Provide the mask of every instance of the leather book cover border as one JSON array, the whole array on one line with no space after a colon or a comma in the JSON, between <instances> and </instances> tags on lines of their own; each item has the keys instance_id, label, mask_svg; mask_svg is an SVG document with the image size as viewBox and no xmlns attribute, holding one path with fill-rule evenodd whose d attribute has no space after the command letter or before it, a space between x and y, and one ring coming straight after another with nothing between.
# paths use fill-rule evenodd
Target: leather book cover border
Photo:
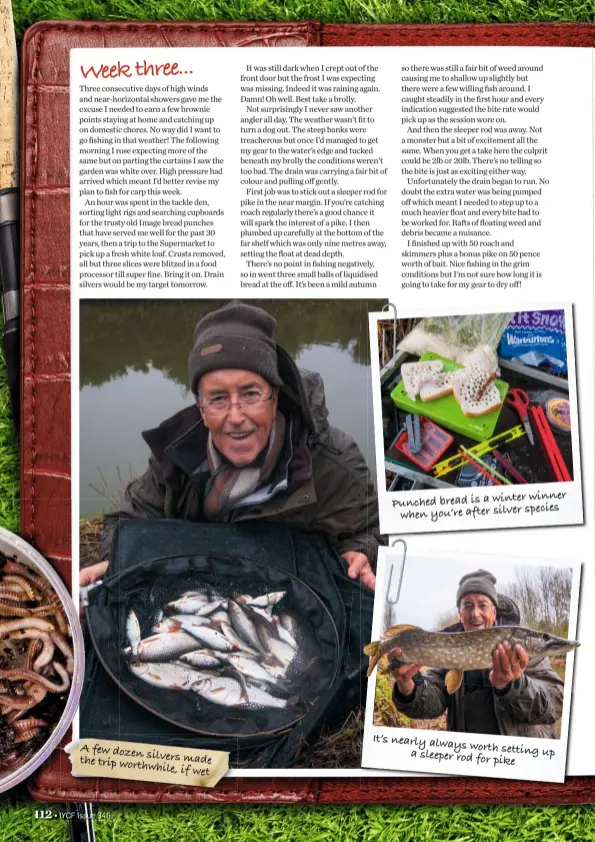
<instances>
[{"instance_id":1,"label":"leather book cover border","mask_svg":"<svg viewBox=\"0 0 595 842\"><path fill-rule=\"evenodd\" d=\"M595 24L322 25L315 21L288 23L254 22L149 22L43 21L32 26L24 36L21 66L21 237L22 317L21 500L21 534L43 553L67 583L71 583L70 382L69 81L69 51L72 47L155 46L409 46L486 45L595 47ZM587 803L595 801L595 777L572 777L564 784L546 784L470 778L293 778L225 779L213 790L91 778L72 778L67 754L58 749L28 782L32 796L41 801L179 803L390 803L394 804Z\"/></svg>"}]
</instances>

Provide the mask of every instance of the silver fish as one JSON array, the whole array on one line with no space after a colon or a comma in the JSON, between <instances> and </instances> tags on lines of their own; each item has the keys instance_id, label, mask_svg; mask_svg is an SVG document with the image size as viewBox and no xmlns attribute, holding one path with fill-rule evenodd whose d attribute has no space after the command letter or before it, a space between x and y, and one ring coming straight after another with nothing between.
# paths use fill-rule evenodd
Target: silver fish
<instances>
[{"instance_id":1,"label":"silver fish","mask_svg":"<svg viewBox=\"0 0 595 842\"><path fill-rule=\"evenodd\" d=\"M228 607L233 630L253 648L264 654L268 652L261 642L257 633L257 630L254 624L248 616L244 608L235 602L230 600Z\"/></svg>"},{"instance_id":2,"label":"silver fish","mask_svg":"<svg viewBox=\"0 0 595 842\"><path fill-rule=\"evenodd\" d=\"M219 624L219 628L236 650L240 650L251 655L258 656L260 653L248 645L243 639L238 636L227 622L223 622Z\"/></svg>"},{"instance_id":3,"label":"silver fish","mask_svg":"<svg viewBox=\"0 0 595 842\"><path fill-rule=\"evenodd\" d=\"M279 618L275 615L273 618L273 622L275 626L275 628L280 640L284 641L286 643L294 649L297 649L297 642L288 630L281 623Z\"/></svg>"},{"instance_id":4,"label":"silver fish","mask_svg":"<svg viewBox=\"0 0 595 842\"><path fill-rule=\"evenodd\" d=\"M157 634L140 641L138 652L138 657L141 662L164 662L173 660L188 652L193 651L200 647L192 636L183 631L175 631L161 634Z\"/></svg>"},{"instance_id":5,"label":"silver fish","mask_svg":"<svg viewBox=\"0 0 595 842\"><path fill-rule=\"evenodd\" d=\"M220 651L232 651L235 647L222 633L209 626L196 627L185 623L181 625L184 630L203 645L196 648L205 648L214 649Z\"/></svg>"},{"instance_id":6,"label":"silver fish","mask_svg":"<svg viewBox=\"0 0 595 842\"><path fill-rule=\"evenodd\" d=\"M214 675L208 677L202 678L192 684L192 690L210 702L227 706L238 706L247 701L244 689L238 680L225 676Z\"/></svg>"},{"instance_id":7,"label":"silver fish","mask_svg":"<svg viewBox=\"0 0 595 842\"><path fill-rule=\"evenodd\" d=\"M239 598L238 602L260 608L265 608L269 606L273 606L280 601L286 596L286 591L281 591L279 592L272 592L256 597L252 597L249 595L244 595Z\"/></svg>"},{"instance_id":8,"label":"silver fish","mask_svg":"<svg viewBox=\"0 0 595 842\"><path fill-rule=\"evenodd\" d=\"M159 688L173 690L190 690L194 682L201 680L203 675L186 666L164 662L130 664L130 668L134 675L147 683Z\"/></svg>"},{"instance_id":9,"label":"silver fish","mask_svg":"<svg viewBox=\"0 0 595 842\"><path fill-rule=\"evenodd\" d=\"M216 611L207 618L204 618L212 624L224 622L230 624L230 619L228 614L225 610L221 610L221 609Z\"/></svg>"},{"instance_id":10,"label":"silver fish","mask_svg":"<svg viewBox=\"0 0 595 842\"><path fill-rule=\"evenodd\" d=\"M274 685L278 684L278 679L275 677L264 667L255 660L239 653L227 653L221 656L225 661L231 665L246 678Z\"/></svg>"},{"instance_id":11,"label":"silver fish","mask_svg":"<svg viewBox=\"0 0 595 842\"><path fill-rule=\"evenodd\" d=\"M249 608L254 612L263 618L268 622L271 623L273 619L272 607L262 608L253 605L249 605Z\"/></svg>"},{"instance_id":12,"label":"silver fish","mask_svg":"<svg viewBox=\"0 0 595 842\"><path fill-rule=\"evenodd\" d=\"M226 653L219 652L219 653L211 649L200 649L180 656L180 661L193 667L199 667L206 668L219 667L221 663L220 657L226 655Z\"/></svg>"},{"instance_id":13,"label":"silver fish","mask_svg":"<svg viewBox=\"0 0 595 842\"><path fill-rule=\"evenodd\" d=\"M287 644L285 641L271 637L269 643L269 651L279 662L286 669L291 663L297 654L295 649Z\"/></svg>"},{"instance_id":14,"label":"silver fish","mask_svg":"<svg viewBox=\"0 0 595 842\"><path fill-rule=\"evenodd\" d=\"M285 613L279 614L279 620L284 629L290 633L294 639L297 637L298 631L298 626L295 620L291 615Z\"/></svg>"},{"instance_id":15,"label":"silver fish","mask_svg":"<svg viewBox=\"0 0 595 842\"><path fill-rule=\"evenodd\" d=\"M165 607L170 613L177 612L183 614L194 614L204 606L208 604L209 600L203 595L193 595L191 596L184 596L177 600L167 603Z\"/></svg>"},{"instance_id":16,"label":"silver fish","mask_svg":"<svg viewBox=\"0 0 595 842\"><path fill-rule=\"evenodd\" d=\"M135 656L137 656L141 642L141 631L139 622L135 612L131 609L128 614L126 624L126 634L127 640L130 646L131 653Z\"/></svg>"},{"instance_id":17,"label":"silver fish","mask_svg":"<svg viewBox=\"0 0 595 842\"><path fill-rule=\"evenodd\" d=\"M248 704L265 707L284 708L288 706L288 700L276 697L270 694L265 690L251 685L248 689Z\"/></svg>"},{"instance_id":18,"label":"silver fish","mask_svg":"<svg viewBox=\"0 0 595 842\"><path fill-rule=\"evenodd\" d=\"M227 600L223 599L219 599L211 602L206 603L196 611L196 615L200 617L208 616L220 608L227 609Z\"/></svg>"},{"instance_id":19,"label":"silver fish","mask_svg":"<svg viewBox=\"0 0 595 842\"><path fill-rule=\"evenodd\" d=\"M181 630L181 626L183 622L193 626L208 626L211 618L201 617L194 615L179 614L168 617L164 617L159 623L155 624L152 628L153 633L155 634Z\"/></svg>"}]
</instances>

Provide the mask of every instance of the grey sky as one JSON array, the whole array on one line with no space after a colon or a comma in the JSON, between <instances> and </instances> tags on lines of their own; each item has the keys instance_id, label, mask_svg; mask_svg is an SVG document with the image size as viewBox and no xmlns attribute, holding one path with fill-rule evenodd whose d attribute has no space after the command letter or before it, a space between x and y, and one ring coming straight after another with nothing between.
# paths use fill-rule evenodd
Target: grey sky
<instances>
[{"instance_id":1,"label":"grey sky","mask_svg":"<svg viewBox=\"0 0 595 842\"><path fill-rule=\"evenodd\" d=\"M520 569L518 564L487 560L479 556L476 562L471 555L463 560L415 557L407 556L399 601L393 608L392 620L393 624L413 624L429 630L435 628L438 617L450 612L456 616L456 594L461 577L480 568L487 569L496 577L498 589L515 580L515 569ZM395 594L398 583L400 566L396 563L391 584L391 596ZM383 586L385 595L389 576L387 571ZM536 569L536 565L531 565L531 569Z\"/></svg>"}]
</instances>

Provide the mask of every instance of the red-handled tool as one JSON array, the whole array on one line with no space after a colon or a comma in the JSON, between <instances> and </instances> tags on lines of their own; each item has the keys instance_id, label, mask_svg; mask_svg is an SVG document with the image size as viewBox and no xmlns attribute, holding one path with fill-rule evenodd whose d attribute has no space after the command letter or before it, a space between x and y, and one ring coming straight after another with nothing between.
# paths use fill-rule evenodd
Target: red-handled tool
<instances>
[{"instance_id":1,"label":"red-handled tool","mask_svg":"<svg viewBox=\"0 0 595 842\"><path fill-rule=\"evenodd\" d=\"M519 416L527 435L530 444L534 445L534 438L530 424L528 414L529 398L525 390L514 388L509 390L505 402L515 409Z\"/></svg>"},{"instance_id":2,"label":"red-handled tool","mask_svg":"<svg viewBox=\"0 0 595 842\"><path fill-rule=\"evenodd\" d=\"M541 406L532 406L530 410L538 432L545 449L549 461L557 481L562 482L573 481L570 475L543 409Z\"/></svg>"}]
</instances>

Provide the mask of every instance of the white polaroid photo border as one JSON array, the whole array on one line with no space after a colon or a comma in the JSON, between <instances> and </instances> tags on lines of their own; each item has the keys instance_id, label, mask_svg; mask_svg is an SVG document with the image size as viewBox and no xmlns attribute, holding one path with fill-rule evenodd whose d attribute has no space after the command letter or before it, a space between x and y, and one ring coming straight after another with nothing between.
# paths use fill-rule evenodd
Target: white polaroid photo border
<instances>
[{"instance_id":1,"label":"white polaroid photo border","mask_svg":"<svg viewBox=\"0 0 595 842\"><path fill-rule=\"evenodd\" d=\"M368 684L362 764L364 768L539 781L564 782L565 776L574 658L574 652L566 655L560 738L523 737L424 729L419 727L423 720L416 720L416 727L394 727L374 724L378 670L374 670ZM409 551L406 557L399 597L390 620L392 624L422 625L427 631L433 628L431 619L438 609L444 613L455 606L457 583L462 576L482 568L492 572L503 586L514 581L515 569L528 572L533 568L537 577L541 568L571 571L572 582L568 618L568 639L575 639L578 612L581 564L575 561L535 559L493 556L432 553ZM373 640L379 640L388 619L386 604L389 585L391 598L395 596L403 560L402 549L381 547L379 551L373 625ZM453 588L442 597L437 591L444 587Z\"/></svg>"},{"instance_id":2,"label":"white polaroid photo border","mask_svg":"<svg viewBox=\"0 0 595 842\"><path fill-rule=\"evenodd\" d=\"M449 484L457 474L453 472L436 482L431 469L426 473L411 463L412 477L427 478L438 486L424 489L387 491L386 470L393 467L386 458L383 429L381 380L377 328L378 321L392 319L392 312L370 313L370 327L372 388L380 525L382 534L399 534L580 524L584 523L574 340L572 304L546 303L540 306L512 304L503 307L478 313L477 307L458 306L431 310L398 311L398 318L459 315L483 315L488 313L563 310L565 323L568 375L568 398L570 405L573 480L568 482L547 482L460 488ZM535 440L534 450L544 460L534 420L529 417ZM417 398L422 416L424 407L431 407L431 403L424 404ZM544 384L544 391L554 387ZM517 416L516 426L522 422ZM501 378L507 380L504 371Z\"/></svg>"}]
</instances>

